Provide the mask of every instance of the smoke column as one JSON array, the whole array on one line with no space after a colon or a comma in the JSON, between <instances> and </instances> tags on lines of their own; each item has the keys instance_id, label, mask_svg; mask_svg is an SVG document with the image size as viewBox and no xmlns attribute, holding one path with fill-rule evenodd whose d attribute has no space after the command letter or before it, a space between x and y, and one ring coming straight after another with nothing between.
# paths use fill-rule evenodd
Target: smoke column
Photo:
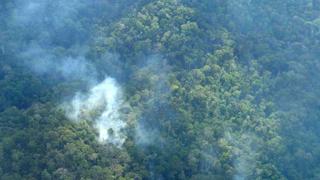
<instances>
[{"instance_id":1,"label":"smoke column","mask_svg":"<svg viewBox=\"0 0 320 180\"><path fill-rule=\"evenodd\" d=\"M99 141L103 143L108 142L120 146L122 145L125 139L124 135L121 133L121 129L125 127L126 124L120 118L118 111L120 106L122 102L121 95L121 91L115 80L113 78L107 77L105 80L90 89L88 93L84 94L79 93L76 95L68 106L67 110L67 114L69 118L77 122L77 121L86 120L93 121L95 127L98 131L99 135Z\"/></svg>"}]
</instances>

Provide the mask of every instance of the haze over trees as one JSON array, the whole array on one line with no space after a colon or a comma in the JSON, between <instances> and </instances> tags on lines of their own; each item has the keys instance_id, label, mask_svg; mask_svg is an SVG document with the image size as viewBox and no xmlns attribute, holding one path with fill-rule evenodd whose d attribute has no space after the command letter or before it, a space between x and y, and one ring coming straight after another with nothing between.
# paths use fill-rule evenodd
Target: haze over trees
<instances>
[{"instance_id":1,"label":"haze over trees","mask_svg":"<svg viewBox=\"0 0 320 180\"><path fill-rule=\"evenodd\" d=\"M102 180L106 179L129 180L164 180L177 179L195 180L232 179L236 180L267 179L280 180L320 179L320 80L320 1L315 0L110 0L1 0L0 5L0 179L7 180Z\"/></svg>"}]
</instances>

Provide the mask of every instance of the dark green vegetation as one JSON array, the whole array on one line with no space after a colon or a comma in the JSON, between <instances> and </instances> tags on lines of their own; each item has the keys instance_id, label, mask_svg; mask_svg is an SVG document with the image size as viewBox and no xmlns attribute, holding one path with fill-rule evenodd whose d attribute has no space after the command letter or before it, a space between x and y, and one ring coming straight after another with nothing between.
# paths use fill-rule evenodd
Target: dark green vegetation
<instances>
[{"instance_id":1,"label":"dark green vegetation","mask_svg":"<svg viewBox=\"0 0 320 180\"><path fill-rule=\"evenodd\" d=\"M246 179L320 179L320 174L320 85L319 75L320 65L320 2L316 0L122 0L96 0L92 1L78 0L1 0L0 5L0 180L35 179L71 179L192 179L196 180L229 179L241 180ZM61 103L71 98L76 92L88 90L88 77L95 76L100 82L106 75L114 77L122 87L126 110L120 112L128 124L123 131L127 138L121 148L111 144L102 144L97 141L97 131L90 122L73 122L67 118ZM71 58L74 62L88 61L86 67L73 69L63 64Z\"/></svg>"}]
</instances>

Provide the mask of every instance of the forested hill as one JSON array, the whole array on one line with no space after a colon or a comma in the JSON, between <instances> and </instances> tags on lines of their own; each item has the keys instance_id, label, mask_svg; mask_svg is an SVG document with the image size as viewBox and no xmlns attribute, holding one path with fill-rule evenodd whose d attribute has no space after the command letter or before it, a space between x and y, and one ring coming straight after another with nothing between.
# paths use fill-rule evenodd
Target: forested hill
<instances>
[{"instance_id":1,"label":"forested hill","mask_svg":"<svg viewBox=\"0 0 320 180\"><path fill-rule=\"evenodd\" d=\"M91 0L1 0L0 5L0 180L155 180L253 180L257 179L276 180L315 180L320 179L320 64L320 0Z\"/></svg>"}]
</instances>

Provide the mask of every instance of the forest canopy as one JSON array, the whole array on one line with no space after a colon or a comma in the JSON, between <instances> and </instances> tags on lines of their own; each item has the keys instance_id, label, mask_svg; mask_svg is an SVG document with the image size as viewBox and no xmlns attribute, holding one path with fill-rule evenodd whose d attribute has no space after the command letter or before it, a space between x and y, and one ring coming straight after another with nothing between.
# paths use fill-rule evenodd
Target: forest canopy
<instances>
[{"instance_id":1,"label":"forest canopy","mask_svg":"<svg viewBox=\"0 0 320 180\"><path fill-rule=\"evenodd\" d=\"M169 180L173 179L184 180L240 180L267 179L282 180L320 179L320 103L318 99L320 95L320 0L115 0L1 0L0 5L0 180Z\"/></svg>"}]
</instances>

